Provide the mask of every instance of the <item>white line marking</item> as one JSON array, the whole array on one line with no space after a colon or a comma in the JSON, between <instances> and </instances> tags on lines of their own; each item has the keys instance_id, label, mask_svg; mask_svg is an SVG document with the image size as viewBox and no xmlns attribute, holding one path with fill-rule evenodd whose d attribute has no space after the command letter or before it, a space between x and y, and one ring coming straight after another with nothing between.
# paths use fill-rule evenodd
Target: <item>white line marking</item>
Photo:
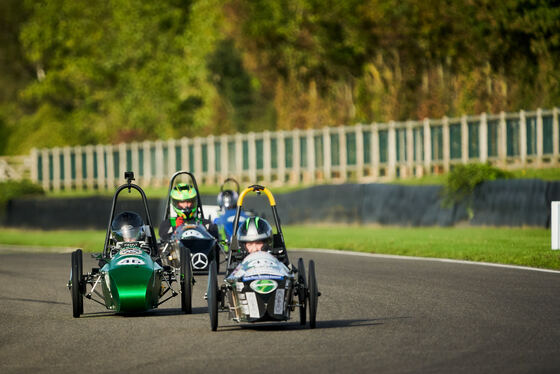
<instances>
[{"instance_id":1,"label":"white line marking","mask_svg":"<svg viewBox=\"0 0 560 374\"><path fill-rule=\"evenodd\" d=\"M525 270L549 273L553 273L560 274L559 270L546 269L523 266L510 265L494 263L469 261L463 260L444 259L427 257L402 256L398 255L390 255L349 251L315 248L290 248L292 251L310 252L356 256L360 256L391 259L421 261L426 261L450 263L496 267L520 270Z\"/></svg>"}]
</instances>

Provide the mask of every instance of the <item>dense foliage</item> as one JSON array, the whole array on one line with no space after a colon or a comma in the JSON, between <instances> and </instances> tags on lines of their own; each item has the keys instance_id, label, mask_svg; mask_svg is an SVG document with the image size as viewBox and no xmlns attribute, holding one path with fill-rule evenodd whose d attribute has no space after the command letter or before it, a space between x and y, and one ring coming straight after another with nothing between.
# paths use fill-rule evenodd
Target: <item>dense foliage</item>
<instances>
[{"instance_id":1,"label":"dense foliage","mask_svg":"<svg viewBox=\"0 0 560 374\"><path fill-rule=\"evenodd\" d=\"M508 179L513 177L512 173L500 169L493 166L489 163L470 163L472 164L456 165L448 175L443 190L443 204L447 206L451 206L458 203L466 202L466 208L470 218L472 218L473 213L471 205L472 194L477 186L485 181L490 181L498 179Z\"/></svg>"},{"instance_id":2,"label":"dense foliage","mask_svg":"<svg viewBox=\"0 0 560 374\"><path fill-rule=\"evenodd\" d=\"M86 2L65 0L3 0L0 5L0 154L26 153L31 147L101 143L264 130L318 127L362 122L398 120L553 107L560 97L560 1L530 0L349 0L345 1L319 0L131 0Z\"/></svg>"}]
</instances>

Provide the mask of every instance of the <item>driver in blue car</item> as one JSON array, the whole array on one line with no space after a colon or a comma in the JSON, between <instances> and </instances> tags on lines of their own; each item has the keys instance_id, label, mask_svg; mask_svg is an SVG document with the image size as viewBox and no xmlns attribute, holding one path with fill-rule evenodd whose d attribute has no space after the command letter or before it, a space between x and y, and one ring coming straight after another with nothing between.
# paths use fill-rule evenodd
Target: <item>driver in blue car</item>
<instances>
[{"instance_id":1,"label":"driver in blue car","mask_svg":"<svg viewBox=\"0 0 560 374\"><path fill-rule=\"evenodd\" d=\"M223 242L229 243L233 232L233 225L237 209L238 196L236 192L231 190L225 190L218 195L217 201L220 208L220 215L214 219L214 224L216 224L218 228L220 236ZM242 210L240 213L239 222L242 223L246 220L247 214ZM228 250L227 245L223 247L226 251Z\"/></svg>"},{"instance_id":2,"label":"driver in blue car","mask_svg":"<svg viewBox=\"0 0 560 374\"><path fill-rule=\"evenodd\" d=\"M175 217L171 217L161 222L159 229L160 238L165 241L169 240L177 228L184 224L200 224L204 225L208 232L217 239L219 239L218 227L209 220L205 219L204 220L197 216L198 202L198 197L196 189L191 184L179 183L170 192L171 206L176 215Z\"/></svg>"}]
</instances>

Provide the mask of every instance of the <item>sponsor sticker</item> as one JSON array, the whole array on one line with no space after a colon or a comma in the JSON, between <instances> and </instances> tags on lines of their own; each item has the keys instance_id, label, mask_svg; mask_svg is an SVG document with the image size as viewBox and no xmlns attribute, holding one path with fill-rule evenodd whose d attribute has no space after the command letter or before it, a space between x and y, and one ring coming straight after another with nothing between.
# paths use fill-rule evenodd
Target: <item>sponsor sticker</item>
<instances>
[{"instance_id":1,"label":"sponsor sticker","mask_svg":"<svg viewBox=\"0 0 560 374\"><path fill-rule=\"evenodd\" d=\"M283 278L283 276L279 275L272 275L269 274L265 275L256 275L243 277L243 281L259 280L263 279L267 279L282 280Z\"/></svg>"},{"instance_id":2,"label":"sponsor sticker","mask_svg":"<svg viewBox=\"0 0 560 374\"><path fill-rule=\"evenodd\" d=\"M196 230L193 230L189 229L182 233L181 238L181 239L194 238L203 239L205 238L203 234Z\"/></svg>"},{"instance_id":3,"label":"sponsor sticker","mask_svg":"<svg viewBox=\"0 0 560 374\"><path fill-rule=\"evenodd\" d=\"M143 260L135 257L126 257L128 258L121 259L121 260L117 262L117 265L144 265L145 263Z\"/></svg>"},{"instance_id":4,"label":"sponsor sticker","mask_svg":"<svg viewBox=\"0 0 560 374\"><path fill-rule=\"evenodd\" d=\"M250 285L251 289L252 289L256 292L262 294L268 294L274 291L278 287L278 283L276 281L269 279L262 279L260 280L254 280Z\"/></svg>"},{"instance_id":5,"label":"sponsor sticker","mask_svg":"<svg viewBox=\"0 0 560 374\"><path fill-rule=\"evenodd\" d=\"M134 255L138 255L142 254L142 251L140 249L136 248L126 248L128 249L123 249L118 253L123 256Z\"/></svg>"},{"instance_id":6,"label":"sponsor sticker","mask_svg":"<svg viewBox=\"0 0 560 374\"><path fill-rule=\"evenodd\" d=\"M191 258L192 265L194 269L198 270L203 269L207 267L209 262L207 257L204 253L198 252L200 253L195 253Z\"/></svg>"},{"instance_id":7,"label":"sponsor sticker","mask_svg":"<svg viewBox=\"0 0 560 374\"><path fill-rule=\"evenodd\" d=\"M278 289L275 295L274 314L278 315L282 315L284 311L284 298L285 290L283 289Z\"/></svg>"},{"instance_id":8,"label":"sponsor sticker","mask_svg":"<svg viewBox=\"0 0 560 374\"><path fill-rule=\"evenodd\" d=\"M246 294L247 302L248 300L249 316L252 318L260 318L260 315L258 303L256 298L256 294L253 292L247 292Z\"/></svg>"}]
</instances>

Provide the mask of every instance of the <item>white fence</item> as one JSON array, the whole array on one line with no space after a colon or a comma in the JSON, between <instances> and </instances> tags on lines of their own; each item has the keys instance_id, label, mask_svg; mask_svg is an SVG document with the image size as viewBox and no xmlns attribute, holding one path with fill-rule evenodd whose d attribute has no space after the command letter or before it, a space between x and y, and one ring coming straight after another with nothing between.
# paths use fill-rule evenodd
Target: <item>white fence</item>
<instances>
[{"instance_id":1,"label":"white fence","mask_svg":"<svg viewBox=\"0 0 560 374\"><path fill-rule=\"evenodd\" d=\"M231 176L243 183L262 182L266 184L335 183L350 181L367 182L414 177L448 171L454 164L489 161L503 168L540 167L557 166L560 160L560 149L558 108L552 110L507 113L414 121L365 124L317 129L225 135L198 138L111 145L96 145L32 150L29 163L31 179L49 190L72 189L106 189L122 183L124 171L131 170L135 172L137 183L143 186L161 186L167 183L171 174L178 170L190 170L201 184L216 184Z\"/></svg>"}]
</instances>

